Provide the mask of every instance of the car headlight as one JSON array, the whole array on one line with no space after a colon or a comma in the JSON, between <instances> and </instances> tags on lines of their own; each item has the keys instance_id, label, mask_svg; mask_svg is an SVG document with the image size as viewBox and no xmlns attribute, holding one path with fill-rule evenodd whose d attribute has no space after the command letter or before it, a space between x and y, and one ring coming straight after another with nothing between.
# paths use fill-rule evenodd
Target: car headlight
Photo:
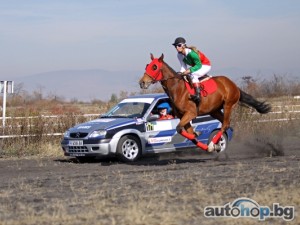
<instances>
[{"instance_id":1,"label":"car headlight","mask_svg":"<svg viewBox=\"0 0 300 225\"><path fill-rule=\"evenodd\" d=\"M70 136L70 132L68 131L67 130L64 134L64 138L69 138Z\"/></svg>"},{"instance_id":2,"label":"car headlight","mask_svg":"<svg viewBox=\"0 0 300 225\"><path fill-rule=\"evenodd\" d=\"M104 137L106 135L107 131L105 130L95 130L97 131L93 131L89 136L91 138Z\"/></svg>"}]
</instances>

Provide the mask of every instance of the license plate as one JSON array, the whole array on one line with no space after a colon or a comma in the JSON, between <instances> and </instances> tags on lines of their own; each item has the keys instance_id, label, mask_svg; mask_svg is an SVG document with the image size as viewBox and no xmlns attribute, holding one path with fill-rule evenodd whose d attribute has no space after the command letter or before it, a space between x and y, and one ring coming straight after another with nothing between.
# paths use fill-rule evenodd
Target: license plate
<instances>
[{"instance_id":1,"label":"license plate","mask_svg":"<svg viewBox=\"0 0 300 225\"><path fill-rule=\"evenodd\" d=\"M70 140L68 145L71 146L83 146L83 140Z\"/></svg>"}]
</instances>

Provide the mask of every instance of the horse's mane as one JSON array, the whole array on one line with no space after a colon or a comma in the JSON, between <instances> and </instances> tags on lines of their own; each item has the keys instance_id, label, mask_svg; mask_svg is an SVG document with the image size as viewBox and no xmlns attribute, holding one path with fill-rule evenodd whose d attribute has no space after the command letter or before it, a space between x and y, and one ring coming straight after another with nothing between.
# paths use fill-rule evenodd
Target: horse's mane
<instances>
[{"instance_id":1,"label":"horse's mane","mask_svg":"<svg viewBox=\"0 0 300 225\"><path fill-rule=\"evenodd\" d=\"M169 70L173 73L177 75L177 72L164 61L164 63Z\"/></svg>"}]
</instances>

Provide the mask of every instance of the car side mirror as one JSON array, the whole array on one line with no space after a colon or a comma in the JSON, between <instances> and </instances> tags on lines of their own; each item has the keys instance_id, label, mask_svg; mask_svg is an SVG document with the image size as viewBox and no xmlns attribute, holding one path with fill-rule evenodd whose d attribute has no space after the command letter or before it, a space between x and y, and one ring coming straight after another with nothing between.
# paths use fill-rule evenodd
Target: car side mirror
<instances>
[{"instance_id":1,"label":"car side mirror","mask_svg":"<svg viewBox=\"0 0 300 225\"><path fill-rule=\"evenodd\" d=\"M148 122L155 121L159 119L161 117L159 115L155 114L151 115L147 118L147 120Z\"/></svg>"}]
</instances>

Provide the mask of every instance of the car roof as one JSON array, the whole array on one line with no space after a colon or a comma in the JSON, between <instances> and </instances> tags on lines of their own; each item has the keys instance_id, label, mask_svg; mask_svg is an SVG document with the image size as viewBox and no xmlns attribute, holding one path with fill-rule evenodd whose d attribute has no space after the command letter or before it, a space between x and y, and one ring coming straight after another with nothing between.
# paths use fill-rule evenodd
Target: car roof
<instances>
[{"instance_id":1,"label":"car roof","mask_svg":"<svg viewBox=\"0 0 300 225\"><path fill-rule=\"evenodd\" d=\"M153 93L149 94L144 94L127 97L130 99L135 98L151 98L155 100L168 97L166 93Z\"/></svg>"}]
</instances>

